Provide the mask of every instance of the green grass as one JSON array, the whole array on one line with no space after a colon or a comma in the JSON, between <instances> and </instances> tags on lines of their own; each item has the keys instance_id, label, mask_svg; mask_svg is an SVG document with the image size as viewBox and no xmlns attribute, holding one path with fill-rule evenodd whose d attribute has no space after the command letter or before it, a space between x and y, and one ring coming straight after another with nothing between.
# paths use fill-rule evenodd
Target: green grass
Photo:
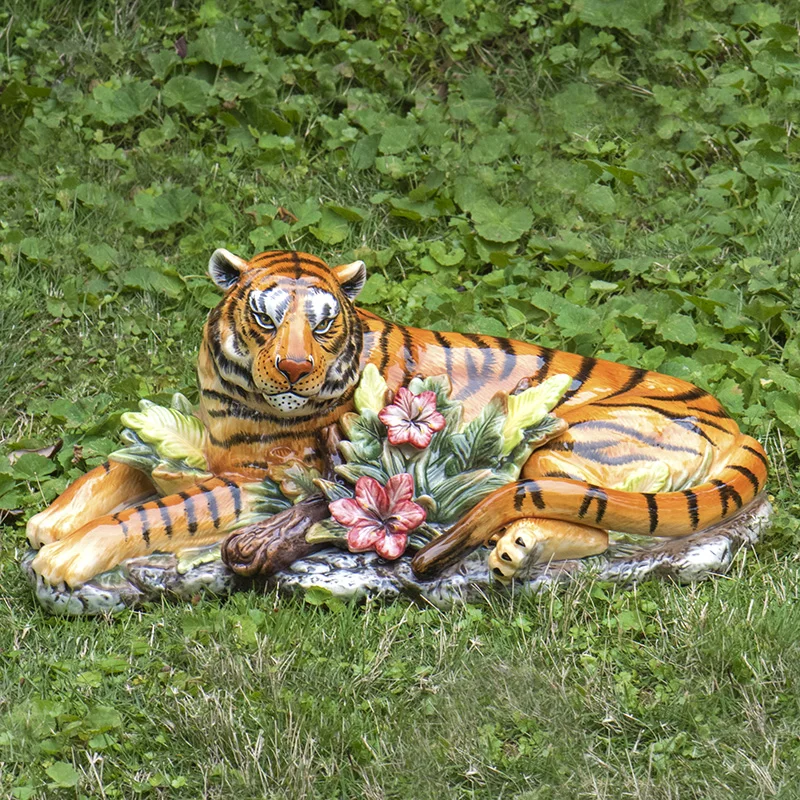
<instances>
[{"instance_id":1,"label":"green grass","mask_svg":"<svg viewBox=\"0 0 800 800\"><path fill-rule=\"evenodd\" d=\"M795 4L636 2L629 0L566 2L343 0L332 2L79 3L41 0L0 11L0 516L0 797L341 798L795 798L800 767L797 471L800 435L800 217L797 210L800 71ZM745 429L765 442L772 458L776 521L770 536L727 577L694 588L651 583L632 591L580 582L564 592L442 612L402 603L322 606L255 593L220 602L154 607L110 620L61 620L42 614L18 569L25 519L115 448L120 412L178 389L195 398L194 365L203 317L218 298L204 274L209 254L220 245L246 256L268 247L297 247L336 263L363 257L371 272L362 302L377 313L418 326L508 335L677 374L718 394ZM7 454L60 439L65 443L55 459ZM190 42L185 61L173 53L180 35Z\"/></svg>"}]
</instances>

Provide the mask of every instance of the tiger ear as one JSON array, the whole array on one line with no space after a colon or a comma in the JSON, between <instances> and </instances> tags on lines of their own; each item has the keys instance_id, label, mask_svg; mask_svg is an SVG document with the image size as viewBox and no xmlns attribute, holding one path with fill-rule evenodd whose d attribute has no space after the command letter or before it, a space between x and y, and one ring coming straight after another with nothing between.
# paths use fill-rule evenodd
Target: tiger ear
<instances>
[{"instance_id":1,"label":"tiger ear","mask_svg":"<svg viewBox=\"0 0 800 800\"><path fill-rule=\"evenodd\" d=\"M240 278L242 273L248 269L248 265L245 260L223 248L214 251L209 262L208 269L209 274L215 284L219 287L226 290L235 285Z\"/></svg>"},{"instance_id":2,"label":"tiger ear","mask_svg":"<svg viewBox=\"0 0 800 800\"><path fill-rule=\"evenodd\" d=\"M349 300L354 301L362 289L366 281L366 266L363 261L359 260L352 263L336 266L332 270L342 289L345 295Z\"/></svg>"}]
</instances>

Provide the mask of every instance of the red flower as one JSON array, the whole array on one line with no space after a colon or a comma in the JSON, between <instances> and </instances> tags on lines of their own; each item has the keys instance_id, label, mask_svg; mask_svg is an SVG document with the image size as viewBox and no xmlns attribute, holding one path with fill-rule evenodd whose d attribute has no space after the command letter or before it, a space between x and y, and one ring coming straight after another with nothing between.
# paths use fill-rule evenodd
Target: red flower
<instances>
[{"instance_id":1,"label":"red flower","mask_svg":"<svg viewBox=\"0 0 800 800\"><path fill-rule=\"evenodd\" d=\"M359 477L355 489L355 498L347 498L330 502L329 508L334 519L348 528L347 539L349 549L353 552L362 552L373 549L383 558L391 560L399 558L406 549L408 532L418 527L426 518L425 509L413 502L413 477L406 472L391 477L384 488L377 480L369 477Z\"/></svg>"},{"instance_id":2,"label":"red flower","mask_svg":"<svg viewBox=\"0 0 800 800\"><path fill-rule=\"evenodd\" d=\"M428 446L434 433L444 428L446 423L443 415L436 410L436 393L430 390L415 395L405 387L401 387L395 395L393 403L382 409L378 416L387 428L389 442L393 445L411 443L414 447L422 449Z\"/></svg>"}]
</instances>

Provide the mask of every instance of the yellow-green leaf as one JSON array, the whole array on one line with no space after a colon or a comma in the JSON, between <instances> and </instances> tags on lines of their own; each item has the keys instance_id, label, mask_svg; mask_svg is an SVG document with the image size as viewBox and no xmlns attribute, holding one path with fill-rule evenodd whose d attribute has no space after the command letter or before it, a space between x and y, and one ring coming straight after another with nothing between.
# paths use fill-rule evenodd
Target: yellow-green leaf
<instances>
[{"instance_id":1,"label":"yellow-green leaf","mask_svg":"<svg viewBox=\"0 0 800 800\"><path fill-rule=\"evenodd\" d=\"M522 439L522 432L542 421L549 411L554 407L567 391L573 380L571 376L564 374L558 374L549 378L540 385L532 387L517 395L508 396L508 410L503 432L503 455L510 453Z\"/></svg>"},{"instance_id":2,"label":"yellow-green leaf","mask_svg":"<svg viewBox=\"0 0 800 800\"><path fill-rule=\"evenodd\" d=\"M375 364L368 364L364 370L354 396L355 406L359 413L366 409L370 409L377 415L385 406L388 386Z\"/></svg>"},{"instance_id":3,"label":"yellow-green leaf","mask_svg":"<svg viewBox=\"0 0 800 800\"><path fill-rule=\"evenodd\" d=\"M187 465L199 469L207 469L207 464L204 452L205 429L201 421L195 417L170 408L166 408L144 401L140 401L141 412L127 412L121 416L122 424L131 429L145 442L153 445L161 457L184 461Z\"/></svg>"}]
</instances>

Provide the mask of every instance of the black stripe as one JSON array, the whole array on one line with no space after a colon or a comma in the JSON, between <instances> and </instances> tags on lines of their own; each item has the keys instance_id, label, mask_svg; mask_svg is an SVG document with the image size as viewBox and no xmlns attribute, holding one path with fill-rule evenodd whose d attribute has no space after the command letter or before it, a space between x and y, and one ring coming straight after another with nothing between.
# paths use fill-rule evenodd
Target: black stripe
<instances>
[{"instance_id":1,"label":"black stripe","mask_svg":"<svg viewBox=\"0 0 800 800\"><path fill-rule=\"evenodd\" d=\"M104 462L103 461L102 467L107 475L110 471L110 464L108 461Z\"/></svg>"},{"instance_id":2,"label":"black stripe","mask_svg":"<svg viewBox=\"0 0 800 800\"><path fill-rule=\"evenodd\" d=\"M453 373L453 363L452 344L445 336L445 335L437 331L431 331L432 334L437 343L444 349L445 366L446 372L452 387Z\"/></svg>"},{"instance_id":3,"label":"black stripe","mask_svg":"<svg viewBox=\"0 0 800 800\"><path fill-rule=\"evenodd\" d=\"M650 436L637 429L620 423L603 420L591 420L575 421L570 427L571 433L575 434L578 427L588 430L608 430L628 436L641 443L661 450L667 450L673 452L682 452L694 455L700 455L697 449L681 445L672 445ZM573 441L573 449L579 451L601 449L605 447L619 445L622 441L606 440L598 441Z\"/></svg>"},{"instance_id":4,"label":"black stripe","mask_svg":"<svg viewBox=\"0 0 800 800\"><path fill-rule=\"evenodd\" d=\"M591 357L583 357L582 361L577 373L574 377L572 387L564 394L555 407L556 408L567 402L579 391L582 386L588 379L597 364L597 360Z\"/></svg>"},{"instance_id":5,"label":"black stripe","mask_svg":"<svg viewBox=\"0 0 800 800\"><path fill-rule=\"evenodd\" d=\"M713 417L725 419L729 419L730 415L723 410L713 410L699 408L696 406L687 406L687 409L693 411Z\"/></svg>"},{"instance_id":6,"label":"black stripe","mask_svg":"<svg viewBox=\"0 0 800 800\"><path fill-rule=\"evenodd\" d=\"M555 355L555 351L547 348L542 348L540 353L541 363L534 378L538 383L543 382L546 378L552 361Z\"/></svg>"},{"instance_id":7,"label":"black stripe","mask_svg":"<svg viewBox=\"0 0 800 800\"><path fill-rule=\"evenodd\" d=\"M479 382L479 374L472 357L471 351L467 349L463 350L466 369L466 381L463 387L453 399L458 401L462 401L474 394L476 386Z\"/></svg>"},{"instance_id":8,"label":"black stripe","mask_svg":"<svg viewBox=\"0 0 800 800\"><path fill-rule=\"evenodd\" d=\"M187 525L189 534L193 536L196 532L199 524L197 520L196 515L193 496L183 490L177 494L183 501L184 512L187 519Z\"/></svg>"},{"instance_id":9,"label":"black stripe","mask_svg":"<svg viewBox=\"0 0 800 800\"><path fill-rule=\"evenodd\" d=\"M148 547L150 544L150 538L149 531L147 527L147 511L144 505L138 505L133 508L133 512L137 515L141 517L142 532L141 534L143 539Z\"/></svg>"},{"instance_id":10,"label":"black stripe","mask_svg":"<svg viewBox=\"0 0 800 800\"><path fill-rule=\"evenodd\" d=\"M378 348L381 354L381 360L378 366L379 372L384 376L390 357L388 347L388 341L395 326L392 323L384 321L384 327L379 341Z\"/></svg>"},{"instance_id":11,"label":"black stripe","mask_svg":"<svg viewBox=\"0 0 800 800\"><path fill-rule=\"evenodd\" d=\"M547 478L559 478L573 480L582 480L581 478L577 478L569 473L558 470L560 471L550 471L543 473L542 477Z\"/></svg>"},{"instance_id":12,"label":"black stripe","mask_svg":"<svg viewBox=\"0 0 800 800\"><path fill-rule=\"evenodd\" d=\"M607 408L643 408L654 412L666 418L671 420L676 424L700 436L705 439L711 444L716 446L716 444L697 424L697 418L693 416L688 417L684 414L666 411L666 410L642 403L609 404L604 400L600 400L597 405ZM704 424L726 433L731 433L728 429L709 421L704 421Z\"/></svg>"},{"instance_id":13,"label":"black stripe","mask_svg":"<svg viewBox=\"0 0 800 800\"><path fill-rule=\"evenodd\" d=\"M405 366L404 364L405 373L404 386L409 380L413 378L417 370L417 365L412 353L413 338L408 328L403 327L401 328L404 344L404 348Z\"/></svg>"},{"instance_id":14,"label":"black stripe","mask_svg":"<svg viewBox=\"0 0 800 800\"><path fill-rule=\"evenodd\" d=\"M596 500L598 507L595 520L598 524L601 521L606 511L608 500L607 494L602 488L595 485L589 485L580 509L577 515L582 519L587 513L590 507L592 500Z\"/></svg>"},{"instance_id":15,"label":"black stripe","mask_svg":"<svg viewBox=\"0 0 800 800\"><path fill-rule=\"evenodd\" d=\"M173 532L173 528L168 509L161 499L155 500L155 506L159 509L167 537L171 539Z\"/></svg>"},{"instance_id":16,"label":"black stripe","mask_svg":"<svg viewBox=\"0 0 800 800\"><path fill-rule=\"evenodd\" d=\"M289 430L266 434L262 434L241 432L225 439L218 439L208 432L209 440L214 446L227 449L242 444L267 444L282 439L293 438L297 438L297 433L293 431Z\"/></svg>"},{"instance_id":17,"label":"black stripe","mask_svg":"<svg viewBox=\"0 0 800 800\"><path fill-rule=\"evenodd\" d=\"M707 392L697 387L691 387L693 388L681 394L662 396L656 396L642 395L643 399L650 399L665 402L670 402L674 401L679 402L685 402L698 399L707 394Z\"/></svg>"},{"instance_id":18,"label":"black stripe","mask_svg":"<svg viewBox=\"0 0 800 800\"><path fill-rule=\"evenodd\" d=\"M128 539L127 538L129 527L127 521L122 519L119 513L117 513L112 515L112 518L121 528L124 539Z\"/></svg>"},{"instance_id":19,"label":"black stripe","mask_svg":"<svg viewBox=\"0 0 800 800\"><path fill-rule=\"evenodd\" d=\"M205 409L208 416L212 418L225 418L229 417L260 422L271 422L277 418L268 414L250 409L239 404L235 404L228 409Z\"/></svg>"},{"instance_id":20,"label":"black stripe","mask_svg":"<svg viewBox=\"0 0 800 800\"><path fill-rule=\"evenodd\" d=\"M746 476L752 485L756 494L758 493L760 486L756 475L752 471L745 467L740 465L728 465L728 469L734 470Z\"/></svg>"},{"instance_id":21,"label":"black stripe","mask_svg":"<svg viewBox=\"0 0 800 800\"><path fill-rule=\"evenodd\" d=\"M513 341L508 339L497 337L492 337L499 349L503 351L504 357L502 370L498 378L498 383L502 383L512 374L517 362L517 352Z\"/></svg>"},{"instance_id":22,"label":"black stripe","mask_svg":"<svg viewBox=\"0 0 800 800\"><path fill-rule=\"evenodd\" d=\"M237 483L226 478L222 477L221 479L230 490L234 506L234 512L235 518L237 521L241 513L242 506L241 501L241 489Z\"/></svg>"},{"instance_id":23,"label":"black stripe","mask_svg":"<svg viewBox=\"0 0 800 800\"><path fill-rule=\"evenodd\" d=\"M698 500L696 494L691 490L684 490L683 493L687 500L688 512L690 517L690 521L692 526L692 530L697 530L699 523L699 519Z\"/></svg>"},{"instance_id":24,"label":"black stripe","mask_svg":"<svg viewBox=\"0 0 800 800\"><path fill-rule=\"evenodd\" d=\"M630 391L638 386L648 374L648 370L639 368L635 368L632 372L627 382L619 389L605 398L604 399L612 398Z\"/></svg>"},{"instance_id":25,"label":"black stripe","mask_svg":"<svg viewBox=\"0 0 800 800\"><path fill-rule=\"evenodd\" d=\"M718 489L722 510L722 517L727 516L729 507L728 500L727 484L723 481L716 479L709 481Z\"/></svg>"},{"instance_id":26,"label":"black stripe","mask_svg":"<svg viewBox=\"0 0 800 800\"><path fill-rule=\"evenodd\" d=\"M516 487L513 501L514 509L519 513L522 509L524 499L526 495L526 490L524 482L519 482Z\"/></svg>"},{"instance_id":27,"label":"black stripe","mask_svg":"<svg viewBox=\"0 0 800 800\"><path fill-rule=\"evenodd\" d=\"M536 481L530 480L524 482L528 493L535 507L540 510L544 509L546 505L544 500L541 495L541 489Z\"/></svg>"},{"instance_id":28,"label":"black stripe","mask_svg":"<svg viewBox=\"0 0 800 800\"><path fill-rule=\"evenodd\" d=\"M476 345L479 349L483 358L481 363L479 377L486 380L493 378L492 371L496 358L494 350L484 337L476 334L462 334L466 339Z\"/></svg>"},{"instance_id":29,"label":"black stripe","mask_svg":"<svg viewBox=\"0 0 800 800\"><path fill-rule=\"evenodd\" d=\"M251 372L237 363L229 359L222 350L222 347L216 332L207 339L209 344L214 358L217 364L218 368L243 379L253 388Z\"/></svg>"},{"instance_id":30,"label":"black stripe","mask_svg":"<svg viewBox=\"0 0 800 800\"><path fill-rule=\"evenodd\" d=\"M645 499L648 507L649 521L649 531L651 535L658 528L659 521L658 506L655 494L647 493L642 493L642 495Z\"/></svg>"},{"instance_id":31,"label":"black stripe","mask_svg":"<svg viewBox=\"0 0 800 800\"><path fill-rule=\"evenodd\" d=\"M231 394L236 395L247 400L252 396L250 392L239 386L229 381L222 373L220 367L217 363L210 346L206 341L204 344L209 350L208 357L217 379L225 390Z\"/></svg>"},{"instance_id":32,"label":"black stripe","mask_svg":"<svg viewBox=\"0 0 800 800\"><path fill-rule=\"evenodd\" d=\"M220 524L220 518L217 504L213 494L213 489L203 485L199 485L198 488L205 494L207 501L210 514L211 513L214 529L219 528Z\"/></svg>"},{"instance_id":33,"label":"black stripe","mask_svg":"<svg viewBox=\"0 0 800 800\"><path fill-rule=\"evenodd\" d=\"M743 503L742 499L738 492L729 484L721 480L715 479L710 481L719 491L722 508L722 513L723 517L727 515L729 507L728 501L732 498L738 509L742 507Z\"/></svg>"},{"instance_id":34,"label":"black stripe","mask_svg":"<svg viewBox=\"0 0 800 800\"><path fill-rule=\"evenodd\" d=\"M286 261L291 251L269 251L253 262L253 267L258 267L259 269L274 265L283 261Z\"/></svg>"},{"instance_id":35,"label":"black stripe","mask_svg":"<svg viewBox=\"0 0 800 800\"><path fill-rule=\"evenodd\" d=\"M716 448L717 444L690 418L683 418L681 419L673 419L673 423L703 438ZM713 425L710 427L719 427ZM726 429L720 428L721 431Z\"/></svg>"},{"instance_id":36,"label":"black stripe","mask_svg":"<svg viewBox=\"0 0 800 800\"><path fill-rule=\"evenodd\" d=\"M638 462L655 462L663 459L659 456L644 452L636 452L614 455L604 452L605 448L616 446L625 443L620 441L610 443L608 441L599 443L603 446L595 449L594 443L588 443L589 446L584 447L584 443L576 442L573 450L575 454L606 466L631 465Z\"/></svg>"},{"instance_id":37,"label":"black stripe","mask_svg":"<svg viewBox=\"0 0 800 800\"><path fill-rule=\"evenodd\" d=\"M235 404L239 402L225 394L212 390L211 390L202 387L200 391L203 396L228 404Z\"/></svg>"},{"instance_id":38,"label":"black stripe","mask_svg":"<svg viewBox=\"0 0 800 800\"><path fill-rule=\"evenodd\" d=\"M747 451L756 456L763 464L768 470L769 464L767 458L759 451L747 445L743 445L742 448Z\"/></svg>"}]
</instances>

